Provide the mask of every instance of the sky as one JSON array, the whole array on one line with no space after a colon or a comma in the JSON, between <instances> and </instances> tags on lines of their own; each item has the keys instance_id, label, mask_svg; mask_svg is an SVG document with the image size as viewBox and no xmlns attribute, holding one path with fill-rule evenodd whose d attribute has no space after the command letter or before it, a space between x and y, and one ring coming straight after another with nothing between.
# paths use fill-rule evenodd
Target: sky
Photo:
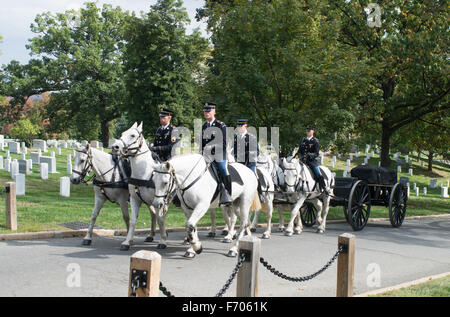
<instances>
[{"instance_id":1,"label":"sky","mask_svg":"<svg viewBox=\"0 0 450 317\"><path fill-rule=\"evenodd\" d=\"M83 6L86 0L0 0L0 35L4 38L0 45L0 65L7 64L13 59L17 60L21 63L27 63L30 58L29 52L24 46L28 43L28 39L35 35L30 31L30 26L34 21L37 14L47 11L56 12L64 12L65 10L78 9ZM156 3L156 0L97 0L97 6L101 7L105 2L114 6L119 6L124 10L133 11L137 13L141 11L148 11L150 6ZM188 35L198 26L206 38L205 22L197 22L195 19L196 8L203 7L204 0L184 0L184 6L188 12L191 23L187 28Z\"/></svg>"}]
</instances>

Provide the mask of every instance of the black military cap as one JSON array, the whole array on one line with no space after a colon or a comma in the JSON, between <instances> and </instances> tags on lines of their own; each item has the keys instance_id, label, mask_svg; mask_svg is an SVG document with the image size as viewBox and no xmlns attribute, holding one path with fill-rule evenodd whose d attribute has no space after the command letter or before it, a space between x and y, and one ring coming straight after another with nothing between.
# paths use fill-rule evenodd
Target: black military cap
<instances>
[{"instance_id":1,"label":"black military cap","mask_svg":"<svg viewBox=\"0 0 450 317\"><path fill-rule=\"evenodd\" d=\"M311 125L308 125L306 128L306 130L315 130L315 126Z\"/></svg>"},{"instance_id":2,"label":"black military cap","mask_svg":"<svg viewBox=\"0 0 450 317\"><path fill-rule=\"evenodd\" d=\"M236 123L237 123L238 126L242 126L248 123L248 119L238 119Z\"/></svg>"},{"instance_id":3,"label":"black military cap","mask_svg":"<svg viewBox=\"0 0 450 317\"><path fill-rule=\"evenodd\" d=\"M203 111L209 112L210 111L216 108L216 104L212 102L205 102L203 105Z\"/></svg>"},{"instance_id":4,"label":"black military cap","mask_svg":"<svg viewBox=\"0 0 450 317\"><path fill-rule=\"evenodd\" d=\"M172 118L175 114L174 111L171 110L167 108L162 108L160 111L160 115L158 116L162 117L167 116L172 116Z\"/></svg>"}]
</instances>

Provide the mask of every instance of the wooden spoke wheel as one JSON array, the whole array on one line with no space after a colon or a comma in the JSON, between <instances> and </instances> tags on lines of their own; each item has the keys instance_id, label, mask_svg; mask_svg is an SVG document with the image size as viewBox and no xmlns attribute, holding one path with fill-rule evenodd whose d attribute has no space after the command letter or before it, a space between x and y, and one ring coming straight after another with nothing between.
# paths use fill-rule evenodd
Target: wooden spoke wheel
<instances>
[{"instance_id":1,"label":"wooden spoke wheel","mask_svg":"<svg viewBox=\"0 0 450 317\"><path fill-rule=\"evenodd\" d=\"M392 226L396 228L401 226L404 220L406 214L407 202L407 191L406 187L402 184L396 183L392 189L390 196L389 203L389 215L390 221Z\"/></svg>"},{"instance_id":2,"label":"wooden spoke wheel","mask_svg":"<svg viewBox=\"0 0 450 317\"><path fill-rule=\"evenodd\" d=\"M349 199L347 207L347 221L352 227L354 231L358 231L363 229L367 223L370 215L371 204L371 200L370 193L368 186L364 181L358 180L353 186L350 192Z\"/></svg>"},{"instance_id":3,"label":"wooden spoke wheel","mask_svg":"<svg viewBox=\"0 0 450 317\"><path fill-rule=\"evenodd\" d=\"M300 213L302 222L304 226L308 227L312 227L315 224L316 220L316 215L317 209L313 203L309 202L304 202L304 203L300 209Z\"/></svg>"}]
</instances>

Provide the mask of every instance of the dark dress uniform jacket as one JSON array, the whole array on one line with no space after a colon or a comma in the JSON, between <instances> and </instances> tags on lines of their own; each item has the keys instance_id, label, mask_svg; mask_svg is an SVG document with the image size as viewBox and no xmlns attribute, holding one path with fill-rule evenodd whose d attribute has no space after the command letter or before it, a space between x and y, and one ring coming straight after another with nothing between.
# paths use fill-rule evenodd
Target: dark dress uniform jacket
<instances>
[{"instance_id":1,"label":"dark dress uniform jacket","mask_svg":"<svg viewBox=\"0 0 450 317\"><path fill-rule=\"evenodd\" d=\"M220 129L222 133L222 141L220 144L220 139L216 139L215 135L219 131L212 131L212 135L209 137L205 137L205 131L209 126L208 122L204 123L202 127L202 146L201 151L202 155L207 153L203 153L205 146L208 145L208 146L212 145L211 155L215 155L215 149L218 147L222 147L222 150L223 156L222 160L226 160L227 153L226 152L227 146L226 129L226 125L222 122L216 119L213 123L211 127L211 128L214 127Z\"/></svg>"},{"instance_id":2,"label":"dark dress uniform jacket","mask_svg":"<svg viewBox=\"0 0 450 317\"><path fill-rule=\"evenodd\" d=\"M300 143L299 149L297 153L299 157L300 158L306 157L305 158L305 163L311 167L315 166L319 166L319 165L316 159L319 157L319 140L313 137L309 141L307 138L303 138Z\"/></svg>"},{"instance_id":3,"label":"dark dress uniform jacket","mask_svg":"<svg viewBox=\"0 0 450 317\"><path fill-rule=\"evenodd\" d=\"M159 157L162 161L168 161L171 157L172 148L179 142L179 133L177 128L170 124L167 128L159 127L156 132L155 137L153 144L155 148L155 152L157 153Z\"/></svg>"},{"instance_id":4,"label":"dark dress uniform jacket","mask_svg":"<svg viewBox=\"0 0 450 317\"><path fill-rule=\"evenodd\" d=\"M256 136L246 133L244 137L244 145L241 140L238 143L238 135L236 134L234 135L234 139L233 154L236 162L242 163L247 166L251 166L256 165L256 160L260 153L259 149L259 145L257 144L257 140ZM242 154L245 150L245 161L243 162L239 161L239 159L242 159ZM250 148L250 144L252 144L252 148ZM239 152L239 157L238 155Z\"/></svg>"}]
</instances>

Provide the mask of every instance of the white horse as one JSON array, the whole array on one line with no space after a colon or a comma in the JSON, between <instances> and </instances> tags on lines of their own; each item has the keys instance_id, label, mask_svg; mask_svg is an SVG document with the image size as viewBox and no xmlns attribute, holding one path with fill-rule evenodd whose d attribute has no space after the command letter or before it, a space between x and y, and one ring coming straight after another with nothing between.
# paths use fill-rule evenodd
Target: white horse
<instances>
[{"instance_id":1,"label":"white horse","mask_svg":"<svg viewBox=\"0 0 450 317\"><path fill-rule=\"evenodd\" d=\"M153 203L154 207L161 212L166 206L171 197L172 188L177 187L177 194L186 217L186 228L188 239L191 245L184 256L191 259L202 252L202 246L199 240L197 230L197 223L205 214L209 208L215 208L218 204L218 182L205 159L201 154L184 154L173 158L155 167L155 174L154 178L156 193ZM249 211L252 204L259 204L257 192L257 179L253 172L244 165L237 163L230 163L236 171L241 182L236 182L237 179L233 179L232 188L232 197L233 203L229 206L224 206L227 215L225 219L230 230L227 237L232 233L234 227L229 220L233 214L240 217L240 227L238 236L235 243L228 252L228 256L237 257L238 243L239 239L243 236L249 224Z\"/></svg>"},{"instance_id":2,"label":"white horse","mask_svg":"<svg viewBox=\"0 0 450 317\"><path fill-rule=\"evenodd\" d=\"M105 202L109 200L119 205L128 231L129 229L129 216L128 203L129 197L128 186L124 179L125 175L118 159L115 160L112 155L96 149L89 146L83 147L77 144L74 160L74 167L70 179L73 184L88 183L85 179L89 174L92 169L94 173L94 184L95 202L88 231L83 240L83 245L90 245L92 241L92 232L98 215Z\"/></svg>"},{"instance_id":3,"label":"white horse","mask_svg":"<svg viewBox=\"0 0 450 317\"><path fill-rule=\"evenodd\" d=\"M153 171L156 164L142 134L142 123L138 126L136 121L131 128L122 133L121 137L113 145L113 149L121 152L124 156L129 158L131 169L131 176L129 180L130 206L132 211L130 227L126 238L121 246L121 250L129 250L130 245L133 241L135 229L139 213L139 209L142 203L146 204L149 210L152 221L152 225L151 232L144 242L152 242L155 234L154 219L155 211L152 205L155 193L155 191L152 180ZM164 219L156 215L160 231L161 239L157 247L159 249L164 249L166 246L167 233L165 227Z\"/></svg>"},{"instance_id":4,"label":"white horse","mask_svg":"<svg viewBox=\"0 0 450 317\"><path fill-rule=\"evenodd\" d=\"M292 235L294 220L299 214L299 211L305 200L313 202L317 206L316 219L316 223L318 226L317 232L321 233L325 232L326 224L326 219L329 208L330 197L322 192L318 183L313 176L313 171L297 159L292 159L289 161L284 158L282 160L287 193L292 193L291 198L295 204L291 211L291 218L285 231L285 235L290 236ZM325 183L328 190L332 195L332 187L334 184L334 178L330 171L327 167L321 166L319 167L325 172ZM298 221L298 225L300 225L300 233L303 228L300 218ZM323 217L321 217L321 213L323 210Z\"/></svg>"}]
</instances>

